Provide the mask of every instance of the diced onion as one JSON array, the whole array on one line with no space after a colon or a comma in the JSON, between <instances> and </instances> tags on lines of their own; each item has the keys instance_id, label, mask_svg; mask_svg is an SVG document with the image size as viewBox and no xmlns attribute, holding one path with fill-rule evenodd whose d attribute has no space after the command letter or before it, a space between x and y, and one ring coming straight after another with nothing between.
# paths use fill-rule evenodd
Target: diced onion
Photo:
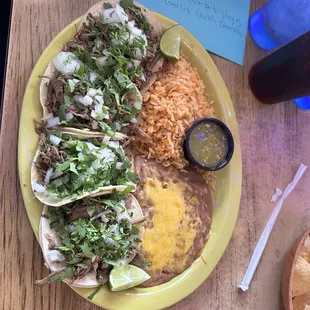
<instances>
[{"instance_id":1,"label":"diced onion","mask_svg":"<svg viewBox=\"0 0 310 310\"><path fill-rule=\"evenodd\" d=\"M138 29L140 28L135 27L131 27L131 29L129 28L131 32L134 36L142 36L142 30Z\"/></svg>"},{"instance_id":2,"label":"diced onion","mask_svg":"<svg viewBox=\"0 0 310 310\"><path fill-rule=\"evenodd\" d=\"M104 148L97 152L97 158L101 160L102 160L103 163L113 162L114 161L116 156L113 151L107 148Z\"/></svg>"},{"instance_id":3,"label":"diced onion","mask_svg":"<svg viewBox=\"0 0 310 310\"><path fill-rule=\"evenodd\" d=\"M141 60L137 60L135 59L132 61L135 68L138 68L140 66L141 62Z\"/></svg>"},{"instance_id":4,"label":"diced onion","mask_svg":"<svg viewBox=\"0 0 310 310\"><path fill-rule=\"evenodd\" d=\"M121 129L121 125L117 122L114 123L117 131L120 131Z\"/></svg>"},{"instance_id":5,"label":"diced onion","mask_svg":"<svg viewBox=\"0 0 310 310\"><path fill-rule=\"evenodd\" d=\"M112 39L111 43L112 41L112 45L116 45L114 46L120 45L120 41L117 39Z\"/></svg>"},{"instance_id":6,"label":"diced onion","mask_svg":"<svg viewBox=\"0 0 310 310\"><path fill-rule=\"evenodd\" d=\"M95 41L95 45L93 46L92 51L94 53L98 53L101 51L98 49L98 45L101 47L103 45L103 41L100 39L96 39Z\"/></svg>"},{"instance_id":7,"label":"diced onion","mask_svg":"<svg viewBox=\"0 0 310 310\"><path fill-rule=\"evenodd\" d=\"M120 23L121 23L124 25L128 20L129 19L123 8L118 4L116 4L115 8L113 8L107 9L103 11L103 24Z\"/></svg>"},{"instance_id":8,"label":"diced onion","mask_svg":"<svg viewBox=\"0 0 310 310\"><path fill-rule=\"evenodd\" d=\"M131 62L130 61L127 65L127 69L130 71L134 69L134 64Z\"/></svg>"},{"instance_id":9,"label":"diced onion","mask_svg":"<svg viewBox=\"0 0 310 310\"><path fill-rule=\"evenodd\" d=\"M62 139L56 136L51 134L50 137L50 142L54 145L56 146L59 145L62 140Z\"/></svg>"},{"instance_id":10,"label":"diced onion","mask_svg":"<svg viewBox=\"0 0 310 310\"><path fill-rule=\"evenodd\" d=\"M120 235L119 228L120 227L116 224L112 225L110 225L108 229L110 231L108 232L114 233L112 234L116 237Z\"/></svg>"},{"instance_id":11,"label":"diced onion","mask_svg":"<svg viewBox=\"0 0 310 310\"><path fill-rule=\"evenodd\" d=\"M95 174L95 171L93 167L89 167L91 168L88 168L87 172L90 174Z\"/></svg>"},{"instance_id":12,"label":"diced onion","mask_svg":"<svg viewBox=\"0 0 310 310\"><path fill-rule=\"evenodd\" d=\"M121 170L123 163L119 162L116 163L116 168L117 170Z\"/></svg>"},{"instance_id":13,"label":"diced onion","mask_svg":"<svg viewBox=\"0 0 310 310\"><path fill-rule=\"evenodd\" d=\"M126 209L124 201L121 201L121 202L113 207L114 210L117 214L116 219L119 224L123 219L127 219L129 220L131 219L129 214L128 213L127 209Z\"/></svg>"},{"instance_id":14,"label":"diced onion","mask_svg":"<svg viewBox=\"0 0 310 310\"><path fill-rule=\"evenodd\" d=\"M62 174L63 176L63 172L61 171L56 171L52 173L51 178L51 179L55 179L61 176Z\"/></svg>"},{"instance_id":15,"label":"diced onion","mask_svg":"<svg viewBox=\"0 0 310 310\"><path fill-rule=\"evenodd\" d=\"M43 185L36 183L32 183L32 189L36 192L40 193L44 193L45 191L45 187Z\"/></svg>"},{"instance_id":16,"label":"diced onion","mask_svg":"<svg viewBox=\"0 0 310 310\"><path fill-rule=\"evenodd\" d=\"M120 21L123 25L127 22L128 22L128 18L129 20L128 16L125 12L123 8L118 4L116 4L116 11L119 17Z\"/></svg>"},{"instance_id":17,"label":"diced onion","mask_svg":"<svg viewBox=\"0 0 310 310\"><path fill-rule=\"evenodd\" d=\"M68 226L69 231L72 232L77 230L75 226L71 224L71 225Z\"/></svg>"},{"instance_id":18,"label":"diced onion","mask_svg":"<svg viewBox=\"0 0 310 310\"><path fill-rule=\"evenodd\" d=\"M143 56L141 52L141 49L139 48L135 48L133 53L135 58L140 60L144 57Z\"/></svg>"},{"instance_id":19,"label":"diced onion","mask_svg":"<svg viewBox=\"0 0 310 310\"><path fill-rule=\"evenodd\" d=\"M96 91L96 95L99 95L97 94L103 95L103 91L99 88L97 88Z\"/></svg>"},{"instance_id":20,"label":"diced onion","mask_svg":"<svg viewBox=\"0 0 310 310\"><path fill-rule=\"evenodd\" d=\"M53 113L49 113L45 115L45 116L41 119L45 121L54 117Z\"/></svg>"},{"instance_id":21,"label":"diced onion","mask_svg":"<svg viewBox=\"0 0 310 310\"><path fill-rule=\"evenodd\" d=\"M136 21L132 20L127 23L127 24L130 31L132 32L132 29L135 28L135 22Z\"/></svg>"},{"instance_id":22,"label":"diced onion","mask_svg":"<svg viewBox=\"0 0 310 310\"><path fill-rule=\"evenodd\" d=\"M87 93L88 96L92 97L101 96L103 95L103 91L99 88L98 89L90 88Z\"/></svg>"},{"instance_id":23,"label":"diced onion","mask_svg":"<svg viewBox=\"0 0 310 310\"><path fill-rule=\"evenodd\" d=\"M104 239L104 242L107 244L111 245L115 245L116 243L116 241L109 237L108 237Z\"/></svg>"},{"instance_id":24,"label":"diced onion","mask_svg":"<svg viewBox=\"0 0 310 310\"><path fill-rule=\"evenodd\" d=\"M97 148L93 143L87 142L86 143L90 151Z\"/></svg>"},{"instance_id":25,"label":"diced onion","mask_svg":"<svg viewBox=\"0 0 310 310\"><path fill-rule=\"evenodd\" d=\"M129 121L133 124L139 123L137 122L139 121L135 118L133 118Z\"/></svg>"},{"instance_id":26,"label":"diced onion","mask_svg":"<svg viewBox=\"0 0 310 310\"><path fill-rule=\"evenodd\" d=\"M95 96L97 92L96 89L92 88L90 88L87 93L88 96L93 97Z\"/></svg>"},{"instance_id":27,"label":"diced onion","mask_svg":"<svg viewBox=\"0 0 310 310\"><path fill-rule=\"evenodd\" d=\"M92 117L97 120L102 120L104 117L105 119L108 114L108 112L104 109L103 108L103 103L99 103L95 105L94 110L91 111L91 117Z\"/></svg>"},{"instance_id":28,"label":"diced onion","mask_svg":"<svg viewBox=\"0 0 310 310\"><path fill-rule=\"evenodd\" d=\"M92 166L92 168L97 169L101 167L102 165L99 160L100 159L95 159L97 160L93 161Z\"/></svg>"},{"instance_id":29,"label":"diced onion","mask_svg":"<svg viewBox=\"0 0 310 310\"><path fill-rule=\"evenodd\" d=\"M116 10L116 8L111 8L103 11L103 24L118 23L120 23L120 19L118 14Z\"/></svg>"},{"instance_id":30,"label":"diced onion","mask_svg":"<svg viewBox=\"0 0 310 310\"><path fill-rule=\"evenodd\" d=\"M103 57L98 57L96 60L98 65L102 67L105 67L107 64L108 60L108 56L101 56Z\"/></svg>"},{"instance_id":31,"label":"diced onion","mask_svg":"<svg viewBox=\"0 0 310 310\"><path fill-rule=\"evenodd\" d=\"M105 144L109 143L110 139L111 139L110 136L106 135L103 139L102 143Z\"/></svg>"},{"instance_id":32,"label":"diced onion","mask_svg":"<svg viewBox=\"0 0 310 310\"><path fill-rule=\"evenodd\" d=\"M84 96L85 97L79 95L75 95L73 98L73 100L84 105L84 106L88 106L92 104L93 103L93 99L89 96L88 95Z\"/></svg>"},{"instance_id":33,"label":"diced onion","mask_svg":"<svg viewBox=\"0 0 310 310\"><path fill-rule=\"evenodd\" d=\"M96 80L97 76L98 75L94 72L90 72L89 75L90 82L92 83Z\"/></svg>"},{"instance_id":34,"label":"diced onion","mask_svg":"<svg viewBox=\"0 0 310 310\"><path fill-rule=\"evenodd\" d=\"M103 105L104 104L104 100L102 96L103 95L96 95L94 98L99 104Z\"/></svg>"},{"instance_id":35,"label":"diced onion","mask_svg":"<svg viewBox=\"0 0 310 310\"><path fill-rule=\"evenodd\" d=\"M66 113L66 121L70 121L74 116L71 112L67 112L69 113Z\"/></svg>"},{"instance_id":36,"label":"diced onion","mask_svg":"<svg viewBox=\"0 0 310 310\"><path fill-rule=\"evenodd\" d=\"M117 261L117 265L118 263L120 266L124 266L128 265L128 260L126 259L117 259L116 263Z\"/></svg>"},{"instance_id":37,"label":"diced onion","mask_svg":"<svg viewBox=\"0 0 310 310\"><path fill-rule=\"evenodd\" d=\"M49 260L53 263L60 262L64 261L65 259L64 255L59 251L57 250L48 250L47 252L47 256Z\"/></svg>"},{"instance_id":38,"label":"diced onion","mask_svg":"<svg viewBox=\"0 0 310 310\"><path fill-rule=\"evenodd\" d=\"M107 49L103 49L102 53L104 56L108 56L109 54L108 50Z\"/></svg>"},{"instance_id":39,"label":"diced onion","mask_svg":"<svg viewBox=\"0 0 310 310\"><path fill-rule=\"evenodd\" d=\"M49 128L54 127L60 124L60 120L59 117L54 117L47 120L47 122L46 127Z\"/></svg>"},{"instance_id":40,"label":"diced onion","mask_svg":"<svg viewBox=\"0 0 310 310\"><path fill-rule=\"evenodd\" d=\"M56 57L53 59L53 63L58 71L59 71L65 74L72 74L77 70L80 68L81 64L80 60L78 59L76 55L70 52L65 52L61 51L63 52L58 53Z\"/></svg>"},{"instance_id":41,"label":"diced onion","mask_svg":"<svg viewBox=\"0 0 310 310\"><path fill-rule=\"evenodd\" d=\"M50 180L53 173L53 168L49 168L46 173L45 179L44 180L44 184L48 184Z\"/></svg>"},{"instance_id":42,"label":"diced onion","mask_svg":"<svg viewBox=\"0 0 310 310\"><path fill-rule=\"evenodd\" d=\"M96 113L100 114L101 112L102 114L103 105L101 104L96 104L95 107L95 109L94 109Z\"/></svg>"},{"instance_id":43,"label":"diced onion","mask_svg":"<svg viewBox=\"0 0 310 310\"><path fill-rule=\"evenodd\" d=\"M109 147L117 149L118 147L119 149L120 143L117 141L110 141L108 145L109 145Z\"/></svg>"},{"instance_id":44,"label":"diced onion","mask_svg":"<svg viewBox=\"0 0 310 310\"><path fill-rule=\"evenodd\" d=\"M91 218L90 221L93 221L99 218L100 218L101 221L105 223L108 223L109 219L105 216L113 211L109 210L106 210L108 211L105 211Z\"/></svg>"}]
</instances>

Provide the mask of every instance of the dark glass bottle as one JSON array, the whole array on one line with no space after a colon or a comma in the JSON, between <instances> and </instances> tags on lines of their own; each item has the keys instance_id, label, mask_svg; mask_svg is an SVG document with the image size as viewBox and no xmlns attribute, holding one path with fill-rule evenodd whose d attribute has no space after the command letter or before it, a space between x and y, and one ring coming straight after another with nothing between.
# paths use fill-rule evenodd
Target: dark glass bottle
<instances>
[{"instance_id":1,"label":"dark glass bottle","mask_svg":"<svg viewBox=\"0 0 310 310\"><path fill-rule=\"evenodd\" d=\"M286 45L271 54L258 62L251 68L249 75L249 84L254 95L260 102L267 104L272 104L298 98L304 97L310 95L310 30L308 32Z\"/></svg>"}]
</instances>

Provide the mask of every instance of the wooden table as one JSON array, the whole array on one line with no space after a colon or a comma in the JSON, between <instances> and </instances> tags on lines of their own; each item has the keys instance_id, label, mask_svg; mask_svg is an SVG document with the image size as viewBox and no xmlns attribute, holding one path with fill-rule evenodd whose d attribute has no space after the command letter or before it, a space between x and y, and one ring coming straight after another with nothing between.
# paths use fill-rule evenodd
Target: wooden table
<instances>
[{"instance_id":1,"label":"wooden table","mask_svg":"<svg viewBox=\"0 0 310 310\"><path fill-rule=\"evenodd\" d=\"M301 162L310 165L310 114L297 109L291 102L277 105L262 105L254 99L248 87L247 77L251 65L264 56L264 52L260 51L248 36L244 67L240 67L217 56L212 56L227 85L236 109L240 132L243 157L243 190L239 218L231 241L219 264L205 283L191 295L169 309L244 310L276 310L283 309L280 292L280 286L284 255L296 237L310 226L309 208L310 194L310 171L308 171L296 189L285 204L274 229L264 255L248 292L244 293L237 290L236 286L242 278L256 243L274 207L270 202L270 198L277 186L283 188L290 181ZM30 227L23 204L17 172L17 139L19 118L24 90L31 71L39 56L54 36L70 22L85 12L97 0L77 0L73 1L59 0L15 0L13 6L4 99L3 116L0 140L0 157L1 161L0 176L1 192L0 226L2 234L0 240L0 309L52 310L57 309L100 309L80 297L64 284L51 285L42 288L34 285L34 280L42 277L46 272L39 246ZM251 13L263 4L263 0L252 0Z\"/></svg>"}]
</instances>

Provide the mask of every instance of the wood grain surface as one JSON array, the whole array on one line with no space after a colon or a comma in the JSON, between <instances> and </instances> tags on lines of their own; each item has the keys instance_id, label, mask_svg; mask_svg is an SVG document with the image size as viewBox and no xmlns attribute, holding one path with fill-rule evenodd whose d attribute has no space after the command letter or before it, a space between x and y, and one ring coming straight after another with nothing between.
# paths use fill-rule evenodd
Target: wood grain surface
<instances>
[{"instance_id":1,"label":"wood grain surface","mask_svg":"<svg viewBox=\"0 0 310 310\"><path fill-rule=\"evenodd\" d=\"M261 104L253 97L249 89L247 79L250 67L264 55L248 37L245 58L245 65L241 67L216 56L212 56L227 85L236 109L240 132L243 157L243 187L239 218L233 236L227 249L216 269L203 285L187 298L170 308L172 310L202 309L215 310L283 310L280 292L281 278L285 253L299 234L310 226L309 208L310 194L310 171L306 172L301 182L286 202L277 222L250 288L245 294L235 288L242 278L256 243L274 207L269 201L276 187L283 188L290 181L301 162L310 165L310 112L301 111L291 102L269 106ZM1 212L0 219L1 236L0 241L0 309L50 310L59 309L100 309L80 297L64 284L51 285L42 288L34 285L34 280L42 277L47 274L38 244L30 227L21 196L17 167L17 141L19 118L24 91L31 71L43 50L55 35L69 23L85 12L97 0L14 0L11 27L0 142L0 185ZM263 4L264 0L251 0L251 13Z\"/></svg>"}]
</instances>

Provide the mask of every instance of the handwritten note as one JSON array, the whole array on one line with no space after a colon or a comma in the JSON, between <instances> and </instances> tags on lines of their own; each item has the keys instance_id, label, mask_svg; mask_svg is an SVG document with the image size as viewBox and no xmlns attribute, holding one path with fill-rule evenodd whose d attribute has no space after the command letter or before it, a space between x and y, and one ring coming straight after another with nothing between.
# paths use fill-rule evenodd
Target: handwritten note
<instances>
[{"instance_id":1,"label":"handwritten note","mask_svg":"<svg viewBox=\"0 0 310 310\"><path fill-rule=\"evenodd\" d=\"M250 0L159 0L139 0L139 2L150 9L166 16L179 23L196 37L206 49L212 52L241 65L243 64L244 53L249 11Z\"/></svg>"}]
</instances>

